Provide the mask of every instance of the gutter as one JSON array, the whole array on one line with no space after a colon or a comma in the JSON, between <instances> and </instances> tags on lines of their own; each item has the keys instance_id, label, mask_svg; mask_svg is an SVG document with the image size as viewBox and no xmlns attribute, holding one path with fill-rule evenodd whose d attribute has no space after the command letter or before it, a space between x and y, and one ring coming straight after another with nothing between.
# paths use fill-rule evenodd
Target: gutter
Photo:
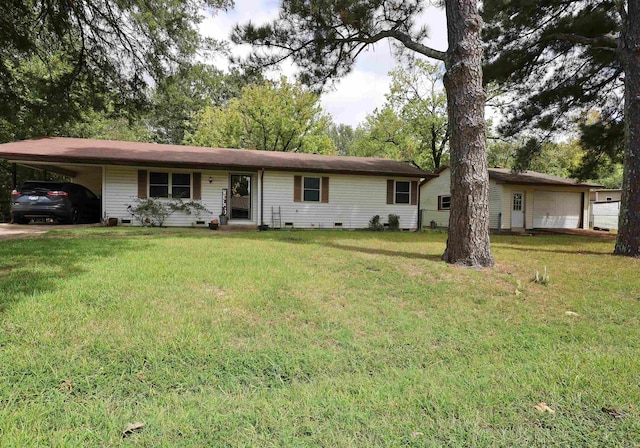
<instances>
[{"instance_id":1,"label":"gutter","mask_svg":"<svg viewBox=\"0 0 640 448\"><path fill-rule=\"evenodd\" d=\"M79 157L59 155L25 154L8 153L0 151L0 157L10 162L21 164L38 163L78 164L123 166L136 167L157 167L211 170L256 170L265 169L265 166L254 163L208 163L200 161L157 160L125 159L113 159L101 157ZM390 170L379 170L368 168L357 169L337 168L328 168L324 166L269 166L270 170L286 172L300 172L357 175L405 177L421 179L435 178L439 176L426 172L413 172Z\"/></svg>"}]
</instances>

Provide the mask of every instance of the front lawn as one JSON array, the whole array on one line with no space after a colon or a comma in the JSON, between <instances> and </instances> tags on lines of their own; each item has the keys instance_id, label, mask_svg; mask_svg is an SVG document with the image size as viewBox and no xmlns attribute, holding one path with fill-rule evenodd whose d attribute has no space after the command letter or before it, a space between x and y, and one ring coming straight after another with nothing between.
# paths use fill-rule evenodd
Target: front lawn
<instances>
[{"instance_id":1,"label":"front lawn","mask_svg":"<svg viewBox=\"0 0 640 448\"><path fill-rule=\"evenodd\" d=\"M336 447L409 446L636 446L640 445L640 260L612 256L613 241L570 237L492 237L496 268L479 271L448 266L439 260L447 236L439 233L285 232L222 234L205 230L91 228L53 232L40 238L0 241L0 446L332 446ZM545 285L530 280L546 267L551 280ZM137 421L145 426L122 437L126 425ZM533 409L542 401L556 413Z\"/></svg>"}]
</instances>

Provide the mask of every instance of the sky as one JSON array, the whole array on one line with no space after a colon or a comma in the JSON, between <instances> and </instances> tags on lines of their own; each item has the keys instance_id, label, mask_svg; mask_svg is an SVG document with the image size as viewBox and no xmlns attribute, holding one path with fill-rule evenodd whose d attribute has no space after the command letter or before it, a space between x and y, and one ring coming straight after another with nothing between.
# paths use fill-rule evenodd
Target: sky
<instances>
[{"instance_id":1,"label":"sky","mask_svg":"<svg viewBox=\"0 0 640 448\"><path fill-rule=\"evenodd\" d=\"M395 68L396 64L389 40L380 41L370 50L360 55L352 72L335 82L331 89L322 95L321 102L324 110L332 116L335 123L356 126L364 120L366 116L385 103L385 95L389 89L390 79L387 72ZM264 1L246 0L236 0L234 9L227 12L219 12L212 16L208 15L200 26L201 34L218 39L228 39L234 24L251 21L257 25L270 21L277 16L280 2L271 0ZM430 38L423 43L441 51L446 51L447 46L445 13L443 9L430 7L417 22L428 26ZM289 64L283 66L279 72L269 75L277 78L281 73L293 79L296 69ZM250 50L249 46L232 46L232 54L237 55L247 55ZM229 63L221 58L211 62L222 69Z\"/></svg>"}]
</instances>

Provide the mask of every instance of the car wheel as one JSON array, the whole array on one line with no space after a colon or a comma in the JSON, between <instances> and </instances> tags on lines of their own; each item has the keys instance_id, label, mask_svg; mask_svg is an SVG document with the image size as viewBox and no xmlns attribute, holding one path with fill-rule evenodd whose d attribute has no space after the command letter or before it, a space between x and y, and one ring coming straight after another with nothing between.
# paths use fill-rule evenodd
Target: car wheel
<instances>
[{"instance_id":1,"label":"car wheel","mask_svg":"<svg viewBox=\"0 0 640 448\"><path fill-rule=\"evenodd\" d=\"M28 224L30 221L30 219L22 217L14 217L13 219L13 223L23 225Z\"/></svg>"},{"instance_id":2,"label":"car wheel","mask_svg":"<svg viewBox=\"0 0 640 448\"><path fill-rule=\"evenodd\" d=\"M71 211L70 220L71 224L73 224L75 225L80 223L80 213L78 209L79 208L74 207Z\"/></svg>"}]
</instances>

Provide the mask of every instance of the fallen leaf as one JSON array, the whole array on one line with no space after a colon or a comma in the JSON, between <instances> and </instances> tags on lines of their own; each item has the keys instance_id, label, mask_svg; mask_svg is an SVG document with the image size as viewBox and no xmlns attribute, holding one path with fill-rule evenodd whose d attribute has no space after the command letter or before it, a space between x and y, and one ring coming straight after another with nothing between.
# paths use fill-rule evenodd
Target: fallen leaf
<instances>
[{"instance_id":1,"label":"fallen leaf","mask_svg":"<svg viewBox=\"0 0 640 448\"><path fill-rule=\"evenodd\" d=\"M570 316L578 316L579 314L575 312L571 311L567 311L566 310L565 315Z\"/></svg>"},{"instance_id":2,"label":"fallen leaf","mask_svg":"<svg viewBox=\"0 0 640 448\"><path fill-rule=\"evenodd\" d=\"M626 413L623 411L619 411L615 409L611 408L607 408L603 407L601 410L605 413L614 417L615 418L622 418Z\"/></svg>"},{"instance_id":3,"label":"fallen leaf","mask_svg":"<svg viewBox=\"0 0 640 448\"><path fill-rule=\"evenodd\" d=\"M419 431L414 431L411 435L412 438L416 438L416 437L424 435L424 433Z\"/></svg>"},{"instance_id":4,"label":"fallen leaf","mask_svg":"<svg viewBox=\"0 0 640 448\"><path fill-rule=\"evenodd\" d=\"M122 434L122 437L125 438L132 434L134 432L138 430L139 430L145 426L145 424L141 422L134 422L136 423L131 423L127 424Z\"/></svg>"},{"instance_id":5,"label":"fallen leaf","mask_svg":"<svg viewBox=\"0 0 640 448\"><path fill-rule=\"evenodd\" d=\"M73 387L71 382L67 380L65 380L60 386L60 388L61 390L70 391L72 388Z\"/></svg>"},{"instance_id":6,"label":"fallen leaf","mask_svg":"<svg viewBox=\"0 0 640 448\"><path fill-rule=\"evenodd\" d=\"M533 407L537 410L541 412L554 413L556 412L545 403L547 402L541 402L536 405Z\"/></svg>"}]
</instances>

